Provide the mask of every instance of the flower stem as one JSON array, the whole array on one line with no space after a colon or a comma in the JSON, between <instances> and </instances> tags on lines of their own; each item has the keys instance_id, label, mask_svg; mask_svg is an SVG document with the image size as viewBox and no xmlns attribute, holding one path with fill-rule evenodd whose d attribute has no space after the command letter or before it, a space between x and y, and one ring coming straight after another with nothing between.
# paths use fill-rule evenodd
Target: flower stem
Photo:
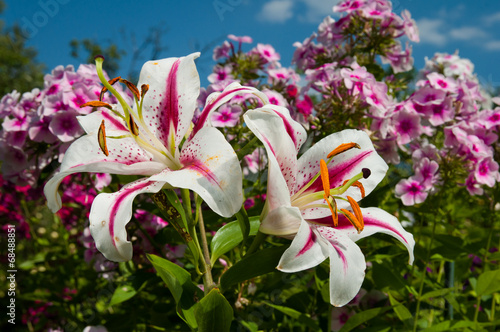
<instances>
[{"instance_id":1,"label":"flower stem","mask_svg":"<svg viewBox=\"0 0 500 332\"><path fill-rule=\"evenodd\" d=\"M205 272L203 275L204 285L204 291L206 295L216 286L213 280L211 271L210 256L206 234L203 217L201 209L201 205L198 208L198 218L199 216L198 222L200 233L202 245L203 256L204 260Z\"/></svg>"}]
</instances>

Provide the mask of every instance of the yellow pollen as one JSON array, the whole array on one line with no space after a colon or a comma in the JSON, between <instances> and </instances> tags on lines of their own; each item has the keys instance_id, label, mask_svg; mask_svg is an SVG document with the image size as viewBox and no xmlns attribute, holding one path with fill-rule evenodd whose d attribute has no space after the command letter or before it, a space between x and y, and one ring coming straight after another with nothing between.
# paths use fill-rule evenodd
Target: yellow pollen
<instances>
[{"instance_id":1,"label":"yellow pollen","mask_svg":"<svg viewBox=\"0 0 500 332\"><path fill-rule=\"evenodd\" d=\"M355 147L356 148L361 149L361 148L358 143L354 143L350 142L352 143L344 143L340 145L332 151L329 153L327 157L330 158L346 151L351 149Z\"/></svg>"}]
</instances>

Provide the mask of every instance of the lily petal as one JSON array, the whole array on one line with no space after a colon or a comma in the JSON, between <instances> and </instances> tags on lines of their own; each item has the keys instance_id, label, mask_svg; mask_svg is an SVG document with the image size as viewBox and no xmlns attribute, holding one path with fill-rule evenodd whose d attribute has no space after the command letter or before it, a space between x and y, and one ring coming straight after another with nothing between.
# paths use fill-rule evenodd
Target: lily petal
<instances>
[{"instance_id":1,"label":"lily petal","mask_svg":"<svg viewBox=\"0 0 500 332\"><path fill-rule=\"evenodd\" d=\"M208 96L205 106L190 135L192 137L201 130L204 126L211 126L210 119L211 113L217 109L222 105L230 100L237 95L248 94L252 94L259 98L264 105L269 103L268 97L263 93L253 87L243 86L236 82L234 82L229 85L221 92L214 92Z\"/></svg>"},{"instance_id":2,"label":"lily petal","mask_svg":"<svg viewBox=\"0 0 500 332\"><path fill-rule=\"evenodd\" d=\"M52 212L57 212L62 206L60 196L57 191L62 180L68 175L80 172L87 172L138 175L150 175L158 172L165 168L164 164L153 161L149 155L140 149L130 149L136 142L131 138L125 138L117 140L113 139L108 139L107 144L110 156L106 156L100 149L96 131L95 133L81 137L72 143L66 152L59 172L54 175L47 183L44 188L44 193L47 199L48 206Z\"/></svg>"},{"instance_id":3,"label":"lily petal","mask_svg":"<svg viewBox=\"0 0 500 332\"><path fill-rule=\"evenodd\" d=\"M183 166L180 170L165 169L161 172L150 177L150 181L159 181L168 183L174 187L190 189L200 195L210 208L215 212L224 217L230 217L240 210L243 201L241 168L236 154L231 146L217 129L210 127L205 127L192 139L184 145L180 155L180 161Z\"/></svg>"},{"instance_id":4,"label":"lily petal","mask_svg":"<svg viewBox=\"0 0 500 332\"><path fill-rule=\"evenodd\" d=\"M302 220L300 227L290 246L283 254L278 265L277 269L284 272L296 272L305 270L316 266L323 262L329 255L329 245L317 230L315 226L311 225L306 221Z\"/></svg>"},{"instance_id":5,"label":"lily petal","mask_svg":"<svg viewBox=\"0 0 500 332\"><path fill-rule=\"evenodd\" d=\"M359 247L345 234L334 228L319 226L317 228L321 237L325 239L329 242L330 274L330 300L331 304L338 307L343 306L350 302L356 295L359 291L363 282L365 274L366 264L364 256Z\"/></svg>"},{"instance_id":6,"label":"lily petal","mask_svg":"<svg viewBox=\"0 0 500 332\"><path fill-rule=\"evenodd\" d=\"M300 211L297 207L287 206L280 206L276 208L271 210L267 214L263 213L265 216L261 223L259 230L263 233L286 237L296 234L298 231L303 219L301 215ZM264 212L266 209L264 207Z\"/></svg>"},{"instance_id":7,"label":"lily petal","mask_svg":"<svg viewBox=\"0 0 500 332\"><path fill-rule=\"evenodd\" d=\"M95 241L97 249L109 260L118 262L131 260L132 256L132 246L131 242L127 240L127 233L125 227L132 217L132 204L134 199L138 194L145 193L156 193L163 187L164 183L151 181L148 179L142 179L128 184L115 193L102 193L97 196L93 202L89 217L91 234Z\"/></svg>"},{"instance_id":8,"label":"lily petal","mask_svg":"<svg viewBox=\"0 0 500 332\"><path fill-rule=\"evenodd\" d=\"M143 106L144 119L151 132L172 152L177 148L190 127L191 123L197 103L197 99L200 89L200 82L198 73L193 59L199 58L200 53L194 53L185 57L177 58L170 58L154 61L149 61L144 64L141 70L138 86L145 84L149 84L149 89L144 97Z\"/></svg>"},{"instance_id":9,"label":"lily petal","mask_svg":"<svg viewBox=\"0 0 500 332\"><path fill-rule=\"evenodd\" d=\"M361 212L364 220L364 230L358 234L355 228L350 223L345 216L339 216L339 224L336 229L346 234L349 238L355 242L362 238L378 233L388 234L388 235L392 236L398 240L407 248L409 256L409 265L413 264L414 257L414 253L413 253L415 242L412 234L406 231L396 217L385 211L379 208L372 207L368 208L361 208Z\"/></svg>"}]
</instances>

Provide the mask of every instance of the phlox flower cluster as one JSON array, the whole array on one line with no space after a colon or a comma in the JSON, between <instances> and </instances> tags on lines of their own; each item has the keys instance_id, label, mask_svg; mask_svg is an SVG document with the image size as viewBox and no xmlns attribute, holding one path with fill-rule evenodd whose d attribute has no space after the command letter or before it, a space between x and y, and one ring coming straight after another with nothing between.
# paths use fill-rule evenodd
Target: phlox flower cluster
<instances>
[{"instance_id":1,"label":"phlox flower cluster","mask_svg":"<svg viewBox=\"0 0 500 332\"><path fill-rule=\"evenodd\" d=\"M300 92L300 88L298 84L300 77L293 68L283 67L280 62L280 56L271 45L259 43L247 52L243 51L242 44L253 42L252 38L247 36L239 37L232 35L228 35L228 40L214 49L213 59L218 62L213 69L213 73L208 76L210 84L206 89L202 89L200 97L200 104L203 105L207 95L215 91L221 91L232 82L236 82L250 86L259 87L272 104L289 108L294 119L304 124L308 124L308 117L312 114L313 104L310 97ZM241 123L241 116L246 108L241 104L247 99L243 96L236 96L228 103L212 114L212 125L219 127L231 127Z\"/></svg>"},{"instance_id":2,"label":"phlox flower cluster","mask_svg":"<svg viewBox=\"0 0 500 332\"><path fill-rule=\"evenodd\" d=\"M396 105L392 112L374 122L377 126L386 128L382 139L396 141L399 148L411 155L414 175L407 179L401 180L396 187L396 193L405 205L411 205L423 202L429 194L438 191L438 186L450 182L465 186L470 195L483 195L485 186L492 187L500 180L499 167L494 158L495 146L498 139L497 133L500 122L500 108L491 109L486 94L482 91L476 78L473 74L473 65L469 60L461 58L457 55L437 54L426 65L420 74L421 79L416 83L417 89L409 98Z\"/></svg>"},{"instance_id":3,"label":"phlox flower cluster","mask_svg":"<svg viewBox=\"0 0 500 332\"><path fill-rule=\"evenodd\" d=\"M411 17L410 13L406 10L399 16L392 11L392 2L385 0L374 1L360 0L346 0L340 2L333 8L334 12L345 14L337 22L328 15L319 26L317 31L301 43L295 43L296 50L293 57L293 61L299 69L304 71L308 69L316 68L326 63L337 63L342 66L348 66L356 58L358 63L365 65L373 62L376 55L382 56L382 63L389 63L395 73L409 71L413 65L413 59L411 55L411 47L407 45L404 50L398 38L405 36L413 42L419 42L419 35L415 22ZM366 55L366 49L370 49L370 53Z\"/></svg>"},{"instance_id":4,"label":"phlox flower cluster","mask_svg":"<svg viewBox=\"0 0 500 332\"><path fill-rule=\"evenodd\" d=\"M0 160L2 160L2 174L12 182L22 185L28 184L34 186L44 168L50 165L52 161L60 162L69 144L84 133L77 120L77 116L88 114L91 110L87 108L80 109L80 105L95 99L99 96L102 87L96 73L94 65L80 65L76 72L72 65L64 67L59 65L44 77L44 88L34 90L22 94L16 91L6 95L0 100L0 116L3 120L0 132ZM113 96L105 96L104 102L116 102Z\"/></svg>"}]
</instances>

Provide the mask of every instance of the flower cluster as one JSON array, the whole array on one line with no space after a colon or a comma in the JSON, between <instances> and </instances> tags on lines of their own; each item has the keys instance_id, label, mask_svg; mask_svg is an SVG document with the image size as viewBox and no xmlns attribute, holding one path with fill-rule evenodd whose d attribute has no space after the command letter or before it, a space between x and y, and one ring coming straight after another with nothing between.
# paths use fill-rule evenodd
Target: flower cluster
<instances>
[{"instance_id":1,"label":"flower cluster","mask_svg":"<svg viewBox=\"0 0 500 332\"><path fill-rule=\"evenodd\" d=\"M81 109L80 105L97 98L101 91L100 83L93 65L82 65L75 71L72 65L64 67L60 65L44 77L44 89L37 89L21 94L15 91L3 97L0 102L0 116L3 120L2 127L0 131L0 160L2 160L2 173L11 181L22 185L27 184L34 186L44 168L50 165L53 160L60 162L70 143L83 134L83 130L78 123L77 116L88 114L91 109ZM106 102L116 103L113 96L104 98Z\"/></svg>"},{"instance_id":2,"label":"flower cluster","mask_svg":"<svg viewBox=\"0 0 500 332\"><path fill-rule=\"evenodd\" d=\"M420 74L421 79L416 83L417 89L409 98L399 103L381 118L373 122L381 134L382 140L395 141L400 149L411 155L414 175L407 179L403 179L396 187L396 193L405 205L411 205L423 202L430 193L438 192L441 185L454 183L465 186L470 195L482 195L484 191L483 186L493 187L500 179L499 167L494 158L495 146L498 139L497 133L500 123L500 108L491 109L487 103L487 96L480 88L479 84L473 73L473 67L469 60L461 58L457 55L436 54L434 58L427 61L426 66Z\"/></svg>"},{"instance_id":3,"label":"flower cluster","mask_svg":"<svg viewBox=\"0 0 500 332\"><path fill-rule=\"evenodd\" d=\"M411 48L407 45L404 51L398 38L406 36L412 41L419 42L419 37L417 27L409 12L404 10L401 17L392 11L392 3L387 0L370 1L366 0L343 0L334 7L334 12L345 13L337 22L328 15L318 27L318 31L314 33L303 42L293 44L297 48L292 59L300 70L313 69L327 63L337 63L342 66L348 66L356 58L357 62L363 66L374 63L375 56L381 56L383 63L389 63L395 73L409 71L413 65L413 59L411 55Z\"/></svg>"}]
</instances>

